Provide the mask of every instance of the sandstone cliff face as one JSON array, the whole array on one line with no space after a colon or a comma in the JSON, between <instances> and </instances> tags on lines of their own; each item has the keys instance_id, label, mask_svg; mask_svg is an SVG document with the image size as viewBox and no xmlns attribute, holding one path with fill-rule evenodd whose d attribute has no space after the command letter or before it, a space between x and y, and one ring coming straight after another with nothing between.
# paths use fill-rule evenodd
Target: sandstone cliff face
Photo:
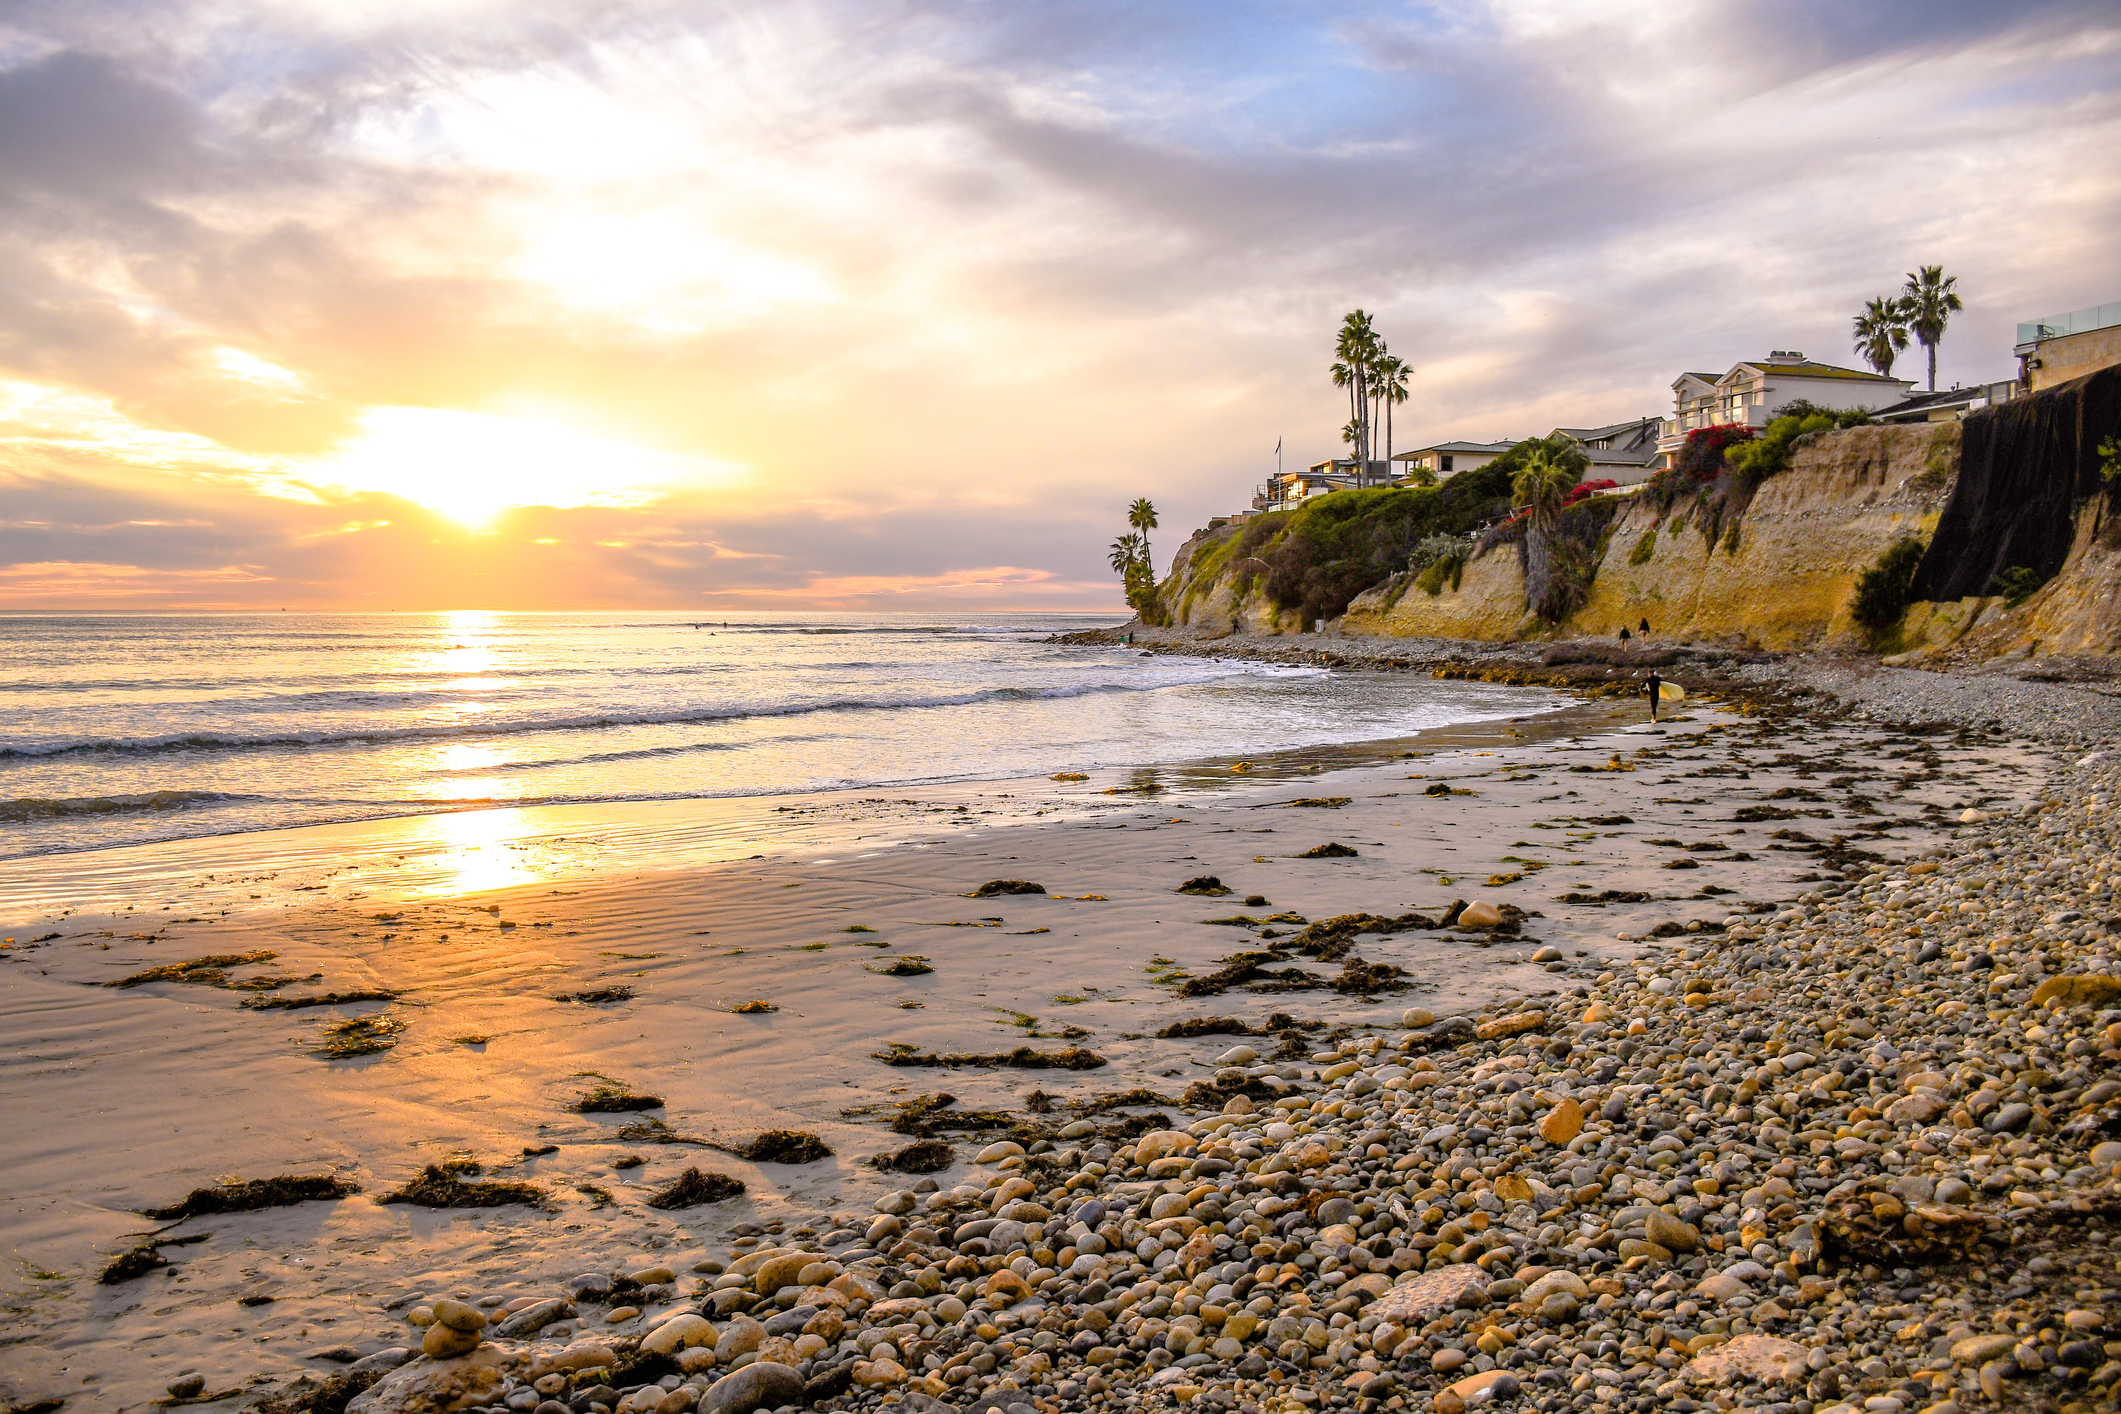
<instances>
[{"instance_id":1,"label":"sandstone cliff face","mask_svg":"<svg viewBox=\"0 0 2121 1414\"><path fill-rule=\"evenodd\" d=\"M1791 469L1763 484L1747 505L1722 506L1698 493L1682 496L1665 514L1639 495L1615 519L1587 602L1568 622L1554 627L1526 615L1518 553L1508 546L1468 562L1458 588L1431 597L1415 585L1379 585L1352 603L1341 629L1351 633L1491 639L1612 634L1648 619L1658 640L1725 642L1778 650L1848 644L1856 640L1846 613L1856 577L1901 535L1927 537L1951 491L1956 467L1957 424L1876 426L1818 435L1795 450Z\"/></svg>"},{"instance_id":2,"label":"sandstone cliff face","mask_svg":"<svg viewBox=\"0 0 2121 1414\"><path fill-rule=\"evenodd\" d=\"M2061 571L2029 599L2013 609L2000 597L1971 598L1940 604L1915 604L1903 624L1898 653L1886 661L1900 663L1945 660L1962 663L2004 657L2103 655L2121 652L2121 520L2100 497L2078 511L2074 541Z\"/></svg>"},{"instance_id":3,"label":"sandstone cliff face","mask_svg":"<svg viewBox=\"0 0 2121 1414\"><path fill-rule=\"evenodd\" d=\"M1196 637L1214 639L1228 636L1233 632L1260 634L1302 631L1293 614L1282 614L1255 586L1264 566L1256 560L1240 559L1237 550L1244 528L1239 524L1194 533L1177 551L1160 593L1176 624L1193 629Z\"/></svg>"},{"instance_id":4,"label":"sandstone cliff face","mask_svg":"<svg viewBox=\"0 0 2121 1414\"><path fill-rule=\"evenodd\" d=\"M1817 436L1796 449L1790 470L1765 482L1735 519L1727 509L1711 542L1700 530L1714 510L1698 496L1682 498L1665 517L1640 498L1617 521L1589 598L1571 625L1579 633L1608 633L1648 618L1656 636L1784 649L1853 645L1858 639L1847 614L1856 579L1903 535L1928 539L1951 492L1957 465L1958 425L1954 424L1861 427ZM1632 562L1646 542L1651 552L1642 564Z\"/></svg>"}]
</instances>

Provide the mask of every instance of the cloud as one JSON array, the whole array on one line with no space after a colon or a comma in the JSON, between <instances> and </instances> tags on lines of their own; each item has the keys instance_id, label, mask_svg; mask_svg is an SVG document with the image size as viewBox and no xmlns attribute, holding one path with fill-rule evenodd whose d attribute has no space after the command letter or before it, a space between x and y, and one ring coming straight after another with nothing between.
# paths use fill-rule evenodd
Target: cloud
<instances>
[{"instance_id":1,"label":"cloud","mask_svg":"<svg viewBox=\"0 0 2121 1414\"><path fill-rule=\"evenodd\" d=\"M181 576L256 565L265 582L198 580L197 593L367 604L415 593L545 604L921 596L952 604L982 594L1117 605L1102 551L1129 499L1152 494L1177 532L1244 503L1283 437L1295 464L1332 454L1342 413L1321 371L1338 314L1361 303L1416 371L1399 438L1518 435L1658 410L1673 374L1784 346L1844 359L1848 314L1919 261L1947 263L1970 301L1943 348L1944 379L2002 377L2016 320L2113 297L2121 271L2109 234L2121 216L2121 20L2095 4L1874 6L1492 0L1467 6L812 3L154 0L87 6L25 2L0 19L0 378L47 391L0 407L0 549L23 564L127 565ZM449 525L434 507L493 514L482 537ZM48 435L61 403L84 419L72 435Z\"/></svg>"}]
</instances>

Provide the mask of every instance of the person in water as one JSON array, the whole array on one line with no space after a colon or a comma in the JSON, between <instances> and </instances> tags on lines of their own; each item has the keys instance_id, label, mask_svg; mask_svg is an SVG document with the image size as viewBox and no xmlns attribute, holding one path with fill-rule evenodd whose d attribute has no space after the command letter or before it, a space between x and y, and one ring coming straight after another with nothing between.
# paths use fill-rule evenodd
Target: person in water
<instances>
[{"instance_id":1,"label":"person in water","mask_svg":"<svg viewBox=\"0 0 2121 1414\"><path fill-rule=\"evenodd\" d=\"M1650 715L1653 723L1658 720L1658 708L1662 685L1662 679L1653 669L1648 677L1647 688L1650 704Z\"/></svg>"}]
</instances>

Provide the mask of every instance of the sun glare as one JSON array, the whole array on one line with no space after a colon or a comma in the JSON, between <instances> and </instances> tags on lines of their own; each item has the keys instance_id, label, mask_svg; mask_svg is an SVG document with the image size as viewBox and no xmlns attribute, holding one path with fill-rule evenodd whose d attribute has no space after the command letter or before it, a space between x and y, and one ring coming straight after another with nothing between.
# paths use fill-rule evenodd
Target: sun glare
<instances>
[{"instance_id":1,"label":"sun glare","mask_svg":"<svg viewBox=\"0 0 2121 1414\"><path fill-rule=\"evenodd\" d=\"M636 506L654 500L671 486L726 475L727 468L698 459L590 435L562 425L496 415L412 407L378 407L362 414L359 433L333 456L313 469L314 480L339 487L401 496L475 528L513 507Z\"/></svg>"}]
</instances>

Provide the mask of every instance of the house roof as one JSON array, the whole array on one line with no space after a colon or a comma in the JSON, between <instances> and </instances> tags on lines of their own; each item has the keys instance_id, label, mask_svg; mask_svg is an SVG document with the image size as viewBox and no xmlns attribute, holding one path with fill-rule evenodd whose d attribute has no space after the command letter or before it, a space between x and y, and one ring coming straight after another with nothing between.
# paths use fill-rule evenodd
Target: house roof
<instances>
[{"instance_id":1,"label":"house roof","mask_svg":"<svg viewBox=\"0 0 2121 1414\"><path fill-rule=\"evenodd\" d=\"M1756 371L1771 378L1788 378L1845 380L1905 384L1911 380L1891 378L1884 375L1815 362L1755 361L1742 361L1716 381L1720 383L1728 380L1741 369Z\"/></svg>"},{"instance_id":2,"label":"house roof","mask_svg":"<svg viewBox=\"0 0 2121 1414\"><path fill-rule=\"evenodd\" d=\"M1465 441L1454 441L1435 444L1395 454L1393 460L1408 460L1432 452L1459 454L1485 453L1498 455L1509 450L1516 443L1508 441L1485 443Z\"/></svg>"},{"instance_id":3,"label":"house roof","mask_svg":"<svg viewBox=\"0 0 2121 1414\"><path fill-rule=\"evenodd\" d=\"M1976 384L1969 386L1934 392L1915 393L1901 401L1875 410L1870 415L1876 419L1922 410L1962 406L1977 401L1988 401L1994 397L1990 384Z\"/></svg>"}]
</instances>

